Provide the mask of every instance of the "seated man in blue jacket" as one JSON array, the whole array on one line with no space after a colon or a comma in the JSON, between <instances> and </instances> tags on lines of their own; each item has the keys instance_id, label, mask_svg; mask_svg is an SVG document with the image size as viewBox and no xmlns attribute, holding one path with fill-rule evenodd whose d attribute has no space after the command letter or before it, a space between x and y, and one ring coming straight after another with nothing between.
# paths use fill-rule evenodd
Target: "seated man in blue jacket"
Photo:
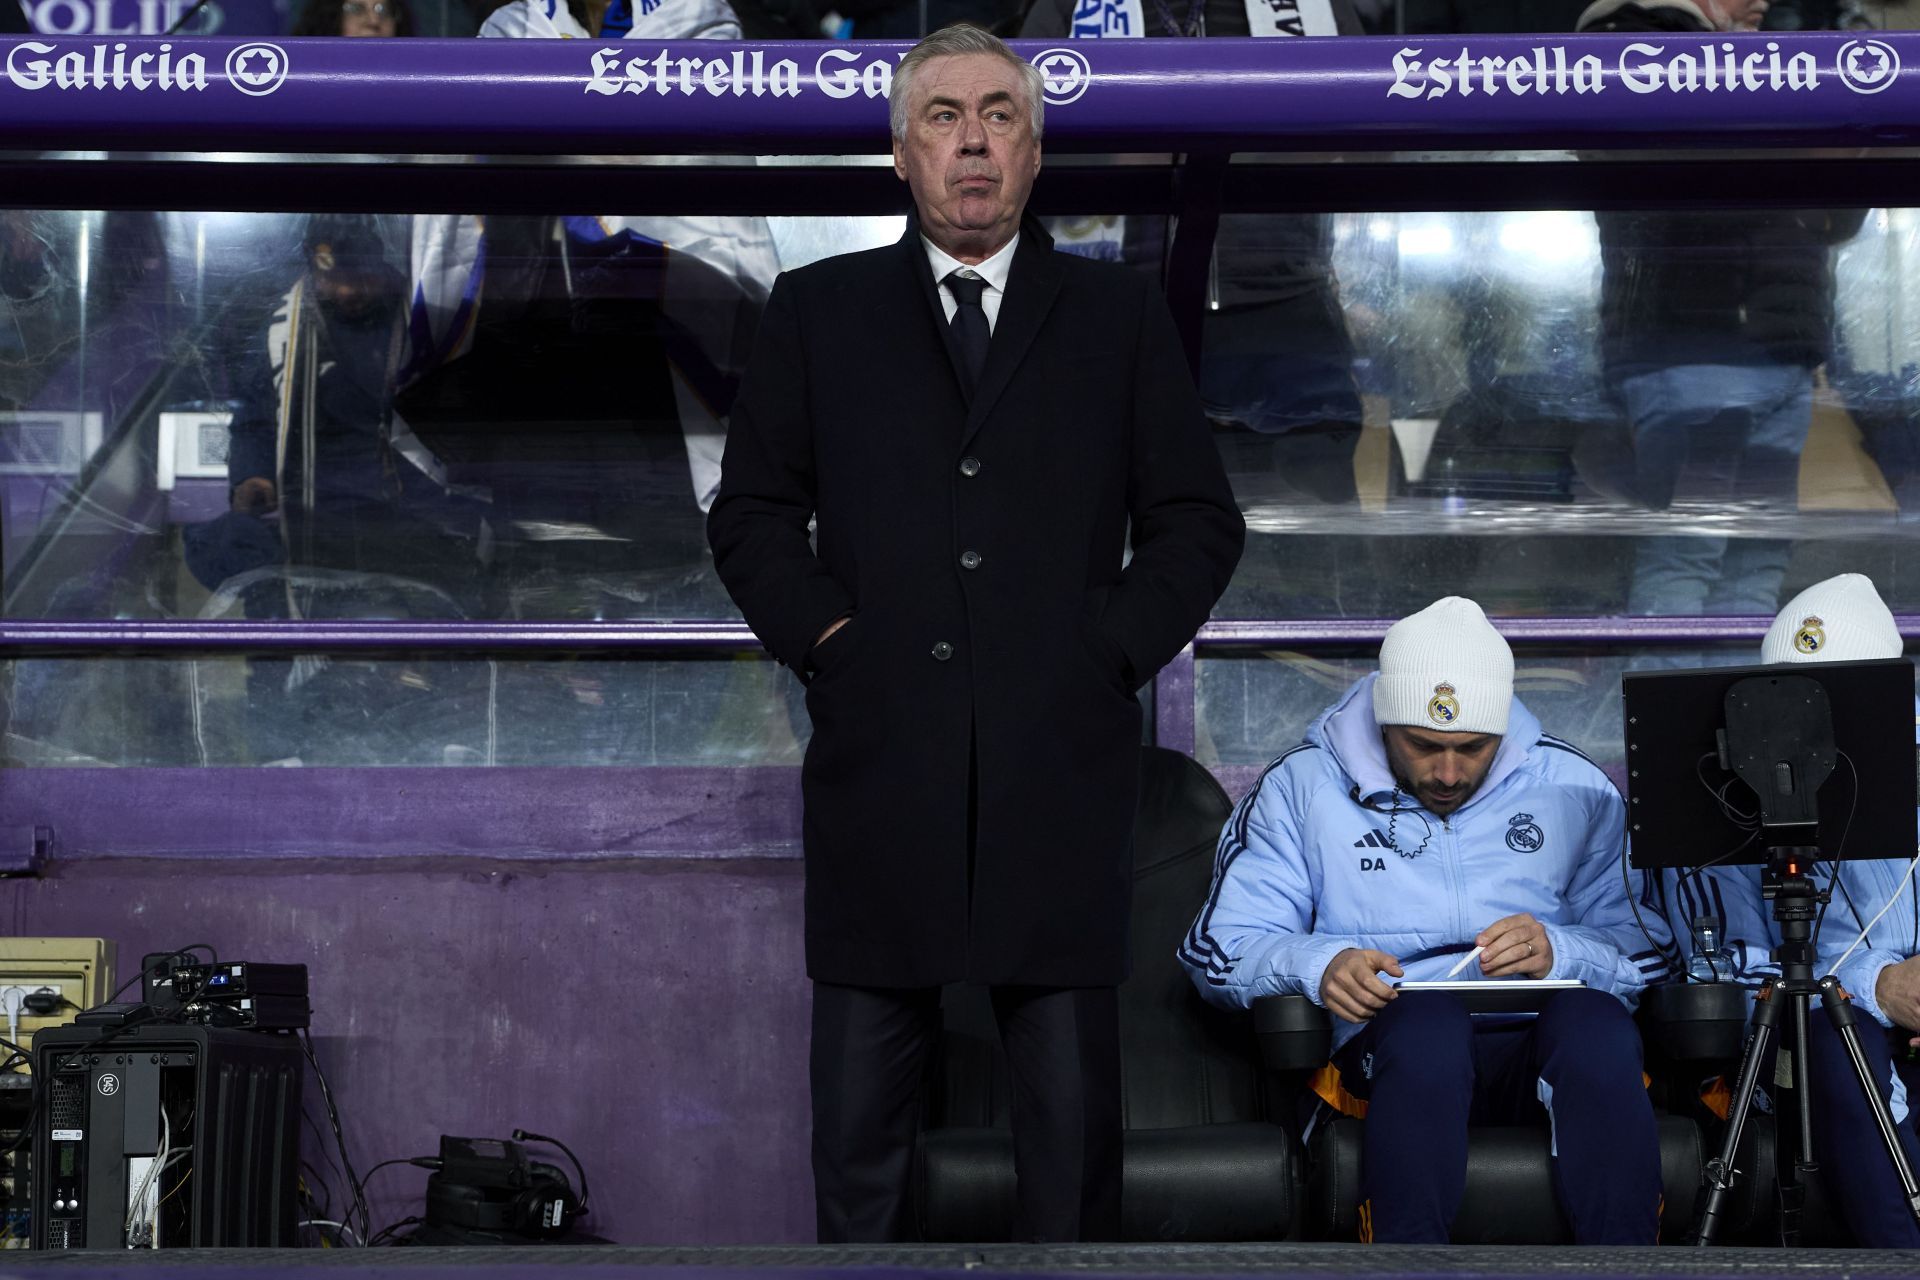
<instances>
[{"instance_id":1,"label":"seated man in blue jacket","mask_svg":"<svg viewBox=\"0 0 1920 1280\"><path fill-rule=\"evenodd\" d=\"M1334 1062L1343 1090L1368 1104L1362 1163L1362 1238L1383 1242L1445 1243L1464 1191L1469 1123L1514 1123L1537 1117L1551 1126L1555 1191L1579 1243L1653 1244L1658 1232L1661 1186L1655 1119L1643 1086L1640 1042L1629 1011L1642 985L1665 970L1660 945L1637 927L1622 875L1624 804L1600 768L1568 744L1548 736L1513 694L1513 654L1474 602L1450 596L1395 624L1382 642L1378 673L1360 680L1310 726L1305 742L1276 761L1231 816L1220 841L1212 890L1180 952L1204 997L1237 1008L1268 994L1303 993L1334 1014ZM1473 948L1481 951L1461 977L1577 979L1587 985L1551 997L1537 1017L1474 1017L1450 994L1399 991L1398 979L1442 979Z\"/></svg>"},{"instance_id":2,"label":"seated man in blue jacket","mask_svg":"<svg viewBox=\"0 0 1920 1280\"><path fill-rule=\"evenodd\" d=\"M1908 875L1912 848L1893 858L1852 860L1820 865L1813 877L1833 895L1819 935L1815 974L1836 974L1857 1008L1880 1025L1860 1021L1862 1052L1895 1119L1909 1161L1920 1171L1920 1154L1905 1089L1893 1066L1890 1040L1920 1045L1920 931ZM1839 1037L1817 1009L1809 1023L1815 1153L1832 1202L1861 1247L1920 1248L1920 1229L1909 1210ZM1901 657L1904 647L1895 619L1867 577L1849 572L1804 589L1779 612L1762 642L1761 659L1766 664L1849 661ZM1780 971L1771 951L1782 941L1768 905L1761 898L1761 867L1741 866L1669 874L1667 907L1677 915L1675 933L1706 915L1724 918L1726 976L1753 989Z\"/></svg>"}]
</instances>

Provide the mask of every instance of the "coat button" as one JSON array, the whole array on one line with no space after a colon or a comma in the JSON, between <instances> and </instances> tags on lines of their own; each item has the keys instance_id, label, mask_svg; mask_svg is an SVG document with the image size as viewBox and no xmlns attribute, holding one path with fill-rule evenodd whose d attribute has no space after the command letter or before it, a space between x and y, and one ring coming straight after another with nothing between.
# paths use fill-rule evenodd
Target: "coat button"
<instances>
[{"instance_id":1,"label":"coat button","mask_svg":"<svg viewBox=\"0 0 1920 1280\"><path fill-rule=\"evenodd\" d=\"M978 552L971 549L962 552L959 558L960 565L965 569L970 570L978 569L983 559Z\"/></svg>"},{"instance_id":2,"label":"coat button","mask_svg":"<svg viewBox=\"0 0 1920 1280\"><path fill-rule=\"evenodd\" d=\"M981 469L982 464L977 458L969 456L961 460L959 464L959 469L962 475L970 478L977 475Z\"/></svg>"},{"instance_id":3,"label":"coat button","mask_svg":"<svg viewBox=\"0 0 1920 1280\"><path fill-rule=\"evenodd\" d=\"M943 640L937 643L932 647L931 654L936 660L944 662L952 657L954 649L950 643Z\"/></svg>"}]
</instances>

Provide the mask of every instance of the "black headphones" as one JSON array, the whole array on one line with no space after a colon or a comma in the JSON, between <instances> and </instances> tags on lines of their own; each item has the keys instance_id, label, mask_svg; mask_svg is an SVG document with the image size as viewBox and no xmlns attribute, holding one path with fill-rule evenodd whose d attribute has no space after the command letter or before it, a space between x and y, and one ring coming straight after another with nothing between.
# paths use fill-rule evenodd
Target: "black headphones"
<instances>
[{"instance_id":1,"label":"black headphones","mask_svg":"<svg viewBox=\"0 0 1920 1280\"><path fill-rule=\"evenodd\" d=\"M538 1162L527 1163L528 1185L501 1198L472 1194L479 1189L459 1184L434 1188L439 1175L430 1178L427 1198L429 1220L475 1230L547 1238L563 1235L578 1215L579 1205L564 1173L554 1166Z\"/></svg>"},{"instance_id":2,"label":"black headphones","mask_svg":"<svg viewBox=\"0 0 1920 1280\"><path fill-rule=\"evenodd\" d=\"M428 1179L425 1217L429 1224L485 1232L549 1239L566 1234L587 1208L585 1175L571 1151L554 1139L515 1128L514 1140L442 1138L441 1168ZM555 1165L530 1159L520 1139L549 1143L567 1154L582 1178L582 1191L577 1196L565 1173Z\"/></svg>"}]
</instances>

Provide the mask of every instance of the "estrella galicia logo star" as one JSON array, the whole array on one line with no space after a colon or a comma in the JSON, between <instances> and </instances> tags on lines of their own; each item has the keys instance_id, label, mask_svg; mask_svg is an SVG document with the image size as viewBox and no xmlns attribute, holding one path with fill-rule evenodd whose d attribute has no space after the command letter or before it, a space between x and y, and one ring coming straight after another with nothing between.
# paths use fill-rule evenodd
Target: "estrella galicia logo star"
<instances>
[{"instance_id":1,"label":"estrella galicia logo star","mask_svg":"<svg viewBox=\"0 0 1920 1280\"><path fill-rule=\"evenodd\" d=\"M1874 94L1885 90L1897 79L1901 64L1897 50L1885 41L1874 39L1853 39L1842 45L1836 56L1836 67L1840 80L1851 90L1860 94Z\"/></svg>"},{"instance_id":2,"label":"estrella galicia logo star","mask_svg":"<svg viewBox=\"0 0 1920 1280\"><path fill-rule=\"evenodd\" d=\"M1074 101L1084 93L1091 81L1091 69L1086 57L1077 50L1066 48L1053 48L1035 55L1031 62L1040 70L1043 81L1043 98L1048 105L1063 105Z\"/></svg>"},{"instance_id":3,"label":"estrella galicia logo star","mask_svg":"<svg viewBox=\"0 0 1920 1280\"><path fill-rule=\"evenodd\" d=\"M248 96L264 96L277 90L285 81L288 69L288 60L285 51L276 45L259 41L235 46L227 56L225 65L229 84Z\"/></svg>"}]
</instances>

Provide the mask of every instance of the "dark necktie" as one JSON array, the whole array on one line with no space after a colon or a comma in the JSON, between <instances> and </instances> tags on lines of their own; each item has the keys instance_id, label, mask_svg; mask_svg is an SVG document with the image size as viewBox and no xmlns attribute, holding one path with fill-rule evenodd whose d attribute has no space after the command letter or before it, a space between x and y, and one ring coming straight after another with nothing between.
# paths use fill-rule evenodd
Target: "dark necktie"
<instances>
[{"instance_id":1,"label":"dark necktie","mask_svg":"<svg viewBox=\"0 0 1920 1280\"><path fill-rule=\"evenodd\" d=\"M982 278L965 276L957 272L947 275L944 282L957 304L950 326L963 360L967 378L967 388L970 393L977 384L985 362L990 338L990 329L982 304L986 283Z\"/></svg>"}]
</instances>

